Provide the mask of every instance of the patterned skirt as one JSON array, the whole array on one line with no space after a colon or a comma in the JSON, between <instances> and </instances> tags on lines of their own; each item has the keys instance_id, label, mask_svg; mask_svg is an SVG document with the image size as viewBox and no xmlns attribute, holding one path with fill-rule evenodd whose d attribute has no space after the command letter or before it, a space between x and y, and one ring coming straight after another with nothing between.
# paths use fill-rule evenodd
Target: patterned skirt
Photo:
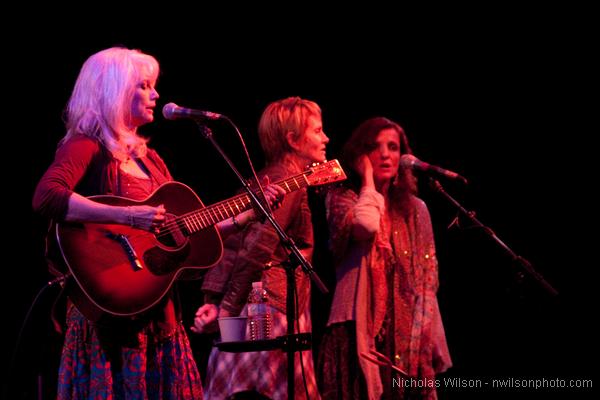
<instances>
[{"instance_id":1,"label":"patterned skirt","mask_svg":"<svg viewBox=\"0 0 600 400\"><path fill-rule=\"evenodd\" d=\"M155 400L201 399L203 395L201 381L183 325L179 322L171 335L159 339L150 327L139 330L136 334L124 341L120 340L118 345L107 339L72 305L67 314L67 329L59 370L57 400L100 399ZM115 337L129 337L121 332L113 332Z\"/></svg>"},{"instance_id":2,"label":"patterned skirt","mask_svg":"<svg viewBox=\"0 0 600 400\"><path fill-rule=\"evenodd\" d=\"M329 326L323 336L320 348L317 367L319 386L323 399L359 400L368 398L366 382L359 364L356 341L356 330L354 321L347 321Z\"/></svg>"}]
</instances>

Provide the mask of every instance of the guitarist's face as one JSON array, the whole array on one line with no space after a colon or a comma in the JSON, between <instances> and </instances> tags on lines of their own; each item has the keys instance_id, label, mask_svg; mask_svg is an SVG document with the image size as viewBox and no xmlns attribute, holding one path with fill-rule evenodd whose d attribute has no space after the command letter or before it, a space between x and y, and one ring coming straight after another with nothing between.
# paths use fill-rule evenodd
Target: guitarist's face
<instances>
[{"instance_id":1,"label":"guitarist's face","mask_svg":"<svg viewBox=\"0 0 600 400\"><path fill-rule=\"evenodd\" d=\"M326 145L329 141L329 138L324 133L320 116L313 115L308 117L307 128L295 144L291 145L297 152L299 156L306 160L306 164L310 164L316 162L322 162L326 160Z\"/></svg>"},{"instance_id":2,"label":"guitarist's face","mask_svg":"<svg viewBox=\"0 0 600 400\"><path fill-rule=\"evenodd\" d=\"M152 122L154 118L154 109L156 106L156 101L159 97L158 93L155 88L156 80L147 77L141 80L136 86L132 102L131 119L131 127L133 128Z\"/></svg>"}]
</instances>

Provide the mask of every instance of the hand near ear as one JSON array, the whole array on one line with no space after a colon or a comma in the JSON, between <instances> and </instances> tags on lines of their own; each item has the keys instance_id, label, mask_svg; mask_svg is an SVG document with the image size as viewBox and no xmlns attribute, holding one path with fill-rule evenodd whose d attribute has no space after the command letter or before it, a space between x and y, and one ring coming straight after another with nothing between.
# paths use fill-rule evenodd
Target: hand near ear
<instances>
[{"instance_id":1,"label":"hand near ear","mask_svg":"<svg viewBox=\"0 0 600 400\"><path fill-rule=\"evenodd\" d=\"M357 173L361 176L363 186L374 187L373 168L372 164L369 158L365 153L357 158L353 167Z\"/></svg>"}]
</instances>

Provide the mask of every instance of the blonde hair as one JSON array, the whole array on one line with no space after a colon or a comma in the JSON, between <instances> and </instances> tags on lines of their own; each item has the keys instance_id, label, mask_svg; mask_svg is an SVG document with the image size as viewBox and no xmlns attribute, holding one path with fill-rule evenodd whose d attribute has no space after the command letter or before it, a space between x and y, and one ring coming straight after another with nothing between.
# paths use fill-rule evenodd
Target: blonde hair
<instances>
[{"instance_id":1,"label":"blonde hair","mask_svg":"<svg viewBox=\"0 0 600 400\"><path fill-rule=\"evenodd\" d=\"M289 97L284 99L272 102L266 108L261 117L258 129L261 146L264 152L267 164L280 161L283 159L286 154L293 152L287 140L287 133L292 131L295 141L304 133L308 125L308 118L312 116L321 118L321 109L315 102L297 97Z\"/></svg>"},{"instance_id":2,"label":"blonde hair","mask_svg":"<svg viewBox=\"0 0 600 400\"><path fill-rule=\"evenodd\" d=\"M131 106L137 83L144 77L149 75L152 80L156 80L159 72L159 64L155 58L140 51L119 47L113 47L94 54L86 60L81 69L66 109L66 124L67 132L61 143L73 136L81 134L98 139L115 157L119 158L130 154L136 157L140 157L146 154L146 140L138 135L136 128L130 128L127 122L131 120Z\"/></svg>"}]
</instances>

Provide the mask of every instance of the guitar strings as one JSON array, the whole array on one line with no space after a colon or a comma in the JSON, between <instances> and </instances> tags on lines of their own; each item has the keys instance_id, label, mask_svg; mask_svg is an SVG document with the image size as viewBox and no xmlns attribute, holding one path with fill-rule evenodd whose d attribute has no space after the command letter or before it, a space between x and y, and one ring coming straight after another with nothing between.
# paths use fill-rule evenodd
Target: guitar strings
<instances>
[{"instance_id":1,"label":"guitar strings","mask_svg":"<svg viewBox=\"0 0 600 400\"><path fill-rule=\"evenodd\" d=\"M220 222L230 217L229 212L235 208L231 206L231 202L239 212L233 212L232 215L236 215L248 209L250 203L248 194L240 194L240 195L216 203L208 207L188 212L178 216L167 222L161 227L158 233L154 234L157 239L165 238L179 232L183 232L187 229L188 235L215 225ZM305 172L276 183L288 193L308 185ZM136 234L129 235L129 238L135 238L146 235L153 232L144 231ZM237 203L238 201L242 203L241 212ZM306 178L300 180L301 184L297 182L299 177ZM187 217L189 223L184 222ZM222 218L224 213L227 218ZM209 221L208 225L205 221ZM216 212L211 210L218 210Z\"/></svg>"},{"instance_id":2,"label":"guitar strings","mask_svg":"<svg viewBox=\"0 0 600 400\"><path fill-rule=\"evenodd\" d=\"M248 194L241 194L230 199L224 200L202 209L189 212L176 217L161 227L159 232L155 237L160 238L173 234L186 228L189 233L194 233L214 225L234 215L236 215L248 209L250 203ZM296 186L296 190L305 187L298 183L297 177L293 176L277 184L289 193L293 190L291 186ZM242 203L242 207L237 206L238 201ZM187 217L189 223L184 222ZM232 202L236 207L230 206ZM230 215L231 210L235 212ZM200 229L193 229L197 226ZM234 209L239 211L237 214ZM209 221L208 224L203 221ZM305 182L305 179L300 182ZM195 226L190 228L191 225ZM303 174L297 175L302 176Z\"/></svg>"}]
</instances>

